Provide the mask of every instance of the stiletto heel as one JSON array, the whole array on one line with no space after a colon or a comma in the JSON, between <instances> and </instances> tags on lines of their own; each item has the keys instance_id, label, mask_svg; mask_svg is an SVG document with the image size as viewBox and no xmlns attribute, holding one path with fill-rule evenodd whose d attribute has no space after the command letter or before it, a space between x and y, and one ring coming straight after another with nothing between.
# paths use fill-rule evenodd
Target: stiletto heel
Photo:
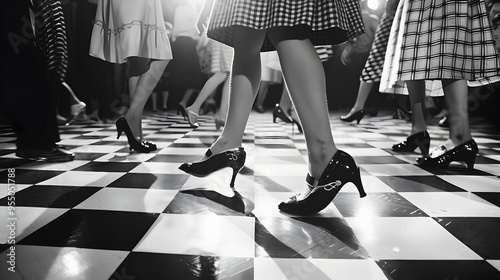
<instances>
[{"instance_id":1,"label":"stiletto heel","mask_svg":"<svg viewBox=\"0 0 500 280\"><path fill-rule=\"evenodd\" d=\"M451 162L456 161L465 162L467 166L468 170L473 170L476 158L478 151L477 143L472 139L462 144L457 146L451 150L447 151L446 147L442 146L437 149L437 153L442 153L439 155L432 158L430 154L417 160L418 164L425 167L447 167Z\"/></svg>"},{"instance_id":2,"label":"stiletto heel","mask_svg":"<svg viewBox=\"0 0 500 280\"><path fill-rule=\"evenodd\" d=\"M279 105L280 104L276 104L273 110L273 121L274 123L278 122L275 120L278 118L285 122L286 123L292 123L292 121L284 112Z\"/></svg>"},{"instance_id":3,"label":"stiletto heel","mask_svg":"<svg viewBox=\"0 0 500 280\"><path fill-rule=\"evenodd\" d=\"M357 121L357 124L359 124L361 120L364 116L364 111L363 109L355 112L350 116L349 117L345 116L341 116L340 119L342 121L347 122L351 122L355 120Z\"/></svg>"},{"instance_id":4,"label":"stiletto heel","mask_svg":"<svg viewBox=\"0 0 500 280\"><path fill-rule=\"evenodd\" d=\"M302 127L298 121L293 119L292 118L293 124L292 122L292 126L295 125L297 125L298 131L301 133L303 133Z\"/></svg>"},{"instance_id":5,"label":"stiletto heel","mask_svg":"<svg viewBox=\"0 0 500 280\"><path fill-rule=\"evenodd\" d=\"M148 153L157 149L156 145L152 142L146 142L140 143L134 136L126 120L122 115L116 122L116 126L118 134L117 137L118 140L121 135L124 131L128 141L128 143L131 151L135 151L141 153Z\"/></svg>"},{"instance_id":6,"label":"stiletto heel","mask_svg":"<svg viewBox=\"0 0 500 280\"><path fill-rule=\"evenodd\" d=\"M246 153L242 147L239 148L225 151L219 154L213 155L210 149L206 152L205 156L208 158L204 160L192 163L185 163L180 166L179 169L191 175L198 177L205 177L221 169L226 168L231 168L233 171L231 179L230 186L232 188L234 187L234 183L237 173L243 168L245 161L246 157Z\"/></svg>"},{"instance_id":7,"label":"stiletto heel","mask_svg":"<svg viewBox=\"0 0 500 280\"><path fill-rule=\"evenodd\" d=\"M428 155L429 151L431 138L430 137L429 133L426 131L422 131L407 137L407 139L400 143L396 144L392 146L392 150L398 152L413 152L418 146L420 150L422 155L424 156Z\"/></svg>"},{"instance_id":8,"label":"stiletto heel","mask_svg":"<svg viewBox=\"0 0 500 280\"><path fill-rule=\"evenodd\" d=\"M333 200L344 185L349 182L355 183L361 198L366 196L361 180L360 171L352 157L343 151L339 150L332 158L323 172L319 180L316 180L308 174L306 182L311 190L304 199L298 200L298 194L279 204L279 209L283 212L296 215L309 215L317 213L327 207Z\"/></svg>"}]
</instances>

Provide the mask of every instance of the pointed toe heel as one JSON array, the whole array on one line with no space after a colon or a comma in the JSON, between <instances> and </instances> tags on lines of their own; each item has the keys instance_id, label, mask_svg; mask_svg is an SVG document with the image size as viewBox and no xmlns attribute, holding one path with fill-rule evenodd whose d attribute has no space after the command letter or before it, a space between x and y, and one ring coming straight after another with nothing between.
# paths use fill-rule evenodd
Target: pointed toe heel
<instances>
[{"instance_id":1,"label":"pointed toe heel","mask_svg":"<svg viewBox=\"0 0 500 280\"><path fill-rule=\"evenodd\" d=\"M230 183L230 187L234 189L234 183L237 175L239 171L243 168L246 158L246 153L242 147L239 148L225 151L214 156L209 148L205 155L207 159L201 161L190 163L184 163L178 168L181 170L191 175L198 177L205 177L213 173L225 168L232 168L232 174Z\"/></svg>"},{"instance_id":2,"label":"pointed toe heel","mask_svg":"<svg viewBox=\"0 0 500 280\"><path fill-rule=\"evenodd\" d=\"M310 215L318 213L329 205L346 183L351 182L355 185L361 198L366 196L361 179L360 170L351 156L343 151L339 150L333 157L323 172L319 180L315 179L308 174L306 182L311 190L304 199L298 199L298 195L293 196L287 200L279 204L279 208L282 212L295 215Z\"/></svg>"},{"instance_id":3,"label":"pointed toe heel","mask_svg":"<svg viewBox=\"0 0 500 280\"><path fill-rule=\"evenodd\" d=\"M292 123L292 121L285 113L282 109L279 104L276 104L273 110L273 122L275 123L277 122L277 118L281 119L283 122L288 123Z\"/></svg>"},{"instance_id":4,"label":"pointed toe heel","mask_svg":"<svg viewBox=\"0 0 500 280\"><path fill-rule=\"evenodd\" d=\"M156 150L156 145L155 145L151 142L146 142L142 143L138 141L132 133L132 132L125 117L121 116L116 122L116 126L118 134L117 135L117 139L120 139L119 138L124 131L129 145L130 152L131 151L133 151L141 153L148 153L152 151ZM149 144L144 144L146 143L151 143Z\"/></svg>"},{"instance_id":5,"label":"pointed toe heel","mask_svg":"<svg viewBox=\"0 0 500 280\"><path fill-rule=\"evenodd\" d=\"M341 116L340 119L341 121L346 122L351 122L355 120L357 121L357 124L359 124L361 120L364 116L365 114L364 110L360 110L355 112L351 115L349 116Z\"/></svg>"}]
</instances>

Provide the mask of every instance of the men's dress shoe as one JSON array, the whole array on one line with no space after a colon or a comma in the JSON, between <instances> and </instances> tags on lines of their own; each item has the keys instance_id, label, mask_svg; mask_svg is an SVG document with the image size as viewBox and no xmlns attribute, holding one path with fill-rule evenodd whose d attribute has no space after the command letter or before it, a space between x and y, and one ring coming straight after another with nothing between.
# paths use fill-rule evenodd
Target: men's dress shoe
<instances>
[{"instance_id":1,"label":"men's dress shoe","mask_svg":"<svg viewBox=\"0 0 500 280\"><path fill-rule=\"evenodd\" d=\"M23 158L30 159L43 160L49 162L65 162L74 160L75 154L72 152L67 151L55 145L54 147L45 149L29 148L31 149L18 148L16 151L16 156Z\"/></svg>"}]
</instances>

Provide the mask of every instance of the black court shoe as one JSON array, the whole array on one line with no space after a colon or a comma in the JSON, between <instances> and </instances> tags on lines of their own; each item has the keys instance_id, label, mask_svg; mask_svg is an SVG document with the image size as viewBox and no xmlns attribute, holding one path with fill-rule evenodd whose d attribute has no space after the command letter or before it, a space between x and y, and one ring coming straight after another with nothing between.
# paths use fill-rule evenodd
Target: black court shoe
<instances>
[{"instance_id":1,"label":"black court shoe","mask_svg":"<svg viewBox=\"0 0 500 280\"><path fill-rule=\"evenodd\" d=\"M305 199L298 200L298 194L279 204L279 209L283 212L295 215L312 215L322 210L328 206L346 183L351 182L356 186L361 198L366 196L361 180L359 168L352 157L344 151L338 150L328 164L319 180L316 180L308 174L306 181L311 190Z\"/></svg>"},{"instance_id":2,"label":"black court shoe","mask_svg":"<svg viewBox=\"0 0 500 280\"><path fill-rule=\"evenodd\" d=\"M427 131L423 131L414 134L408 137L407 138L407 139L400 143L396 144L392 146L392 150L398 152L412 152L418 147L419 147L422 154L424 156L428 155L429 151L430 143L431 139L429 134Z\"/></svg>"},{"instance_id":3,"label":"black court shoe","mask_svg":"<svg viewBox=\"0 0 500 280\"><path fill-rule=\"evenodd\" d=\"M340 119L341 121L346 122L351 122L355 120L357 121L357 124L359 124L361 120L364 116L365 113L363 109L355 112L350 116L349 117L345 116L341 116Z\"/></svg>"},{"instance_id":4,"label":"black court shoe","mask_svg":"<svg viewBox=\"0 0 500 280\"><path fill-rule=\"evenodd\" d=\"M198 177L204 177L224 168L232 168L233 171L230 186L232 188L234 187L234 183L237 173L243 168L245 161L246 157L246 153L242 147L239 148L225 151L219 154L213 155L211 149L207 150L205 156L208 158L204 160L192 163L185 163L180 166L179 169L191 175Z\"/></svg>"},{"instance_id":5,"label":"black court shoe","mask_svg":"<svg viewBox=\"0 0 500 280\"><path fill-rule=\"evenodd\" d=\"M116 122L116 126L118 134L117 139L121 136L122 132L125 132L131 152L133 149L133 151L141 153L148 153L157 149L157 146L152 142L144 142L142 143L137 140L132 133L127 121L124 116L120 116Z\"/></svg>"},{"instance_id":6,"label":"black court shoe","mask_svg":"<svg viewBox=\"0 0 500 280\"><path fill-rule=\"evenodd\" d=\"M469 170L473 169L475 163L475 159L478 151L477 143L472 139L462 144L457 146L451 150L447 151L445 146L441 146L439 149L441 150L442 154L436 157L431 157L431 155L427 155L417 160L418 164L425 167L447 167L450 163L454 161L465 162Z\"/></svg>"},{"instance_id":7,"label":"black court shoe","mask_svg":"<svg viewBox=\"0 0 500 280\"><path fill-rule=\"evenodd\" d=\"M282 109L279 104L276 104L273 110L273 121L274 123L278 122L275 120L278 118L285 122L286 123L292 123L292 121L285 113Z\"/></svg>"}]
</instances>

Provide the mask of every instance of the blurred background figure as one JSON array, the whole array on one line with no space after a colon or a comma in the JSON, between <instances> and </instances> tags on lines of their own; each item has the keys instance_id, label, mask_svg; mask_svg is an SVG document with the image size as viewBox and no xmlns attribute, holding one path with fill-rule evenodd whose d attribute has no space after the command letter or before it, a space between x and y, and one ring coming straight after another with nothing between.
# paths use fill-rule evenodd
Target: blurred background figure
<instances>
[{"instance_id":1,"label":"blurred background figure","mask_svg":"<svg viewBox=\"0 0 500 280\"><path fill-rule=\"evenodd\" d=\"M198 53L198 49L202 47L203 42L200 39L200 35L196 27L200 11L199 1L193 0L183 1L175 1L175 10L173 18L172 43L172 47L173 59L166 68L160 85L156 90L163 91L173 92L180 93L181 97L177 107L177 113L182 115L187 118L185 109L194 94L200 91L206 80L206 76L202 73Z\"/></svg>"},{"instance_id":2,"label":"blurred background figure","mask_svg":"<svg viewBox=\"0 0 500 280\"><path fill-rule=\"evenodd\" d=\"M60 17L60 1L54 1L38 1L33 6L31 1L23 0L21 1L2 1L2 60L1 89L0 96L2 112L9 121L16 135L16 153L18 157L56 162L70 161L75 158L75 154L67 151L56 144L60 141L57 119L57 106L64 76L66 55L64 48L57 49L65 44L63 36L55 39L50 36L65 35L52 29L57 27L55 20ZM34 14L43 8L44 13L36 15ZM51 51L61 51L52 54ZM55 18L49 15L57 15Z\"/></svg>"},{"instance_id":3,"label":"blurred background figure","mask_svg":"<svg viewBox=\"0 0 500 280\"><path fill-rule=\"evenodd\" d=\"M197 121L202 104L205 102L210 95L214 94L218 87L222 84L223 86L220 105L215 118L215 126L217 130L225 125L226 116L228 104L228 100L230 84L230 74L233 57L233 49L220 43L207 38L210 45L211 55L211 76L207 81L193 103L185 109L187 119L191 127L198 127L199 125Z\"/></svg>"},{"instance_id":4,"label":"blurred background figure","mask_svg":"<svg viewBox=\"0 0 500 280\"><path fill-rule=\"evenodd\" d=\"M165 25L161 0L138 1L134 0L103 0L98 3L95 22L91 40L90 55L112 63L120 64L127 63L130 106L125 115L119 118L116 123L118 138L125 131L131 151L146 153L158 149L153 142L143 141L142 126L142 119L144 107L172 56L170 43Z\"/></svg>"}]
</instances>

